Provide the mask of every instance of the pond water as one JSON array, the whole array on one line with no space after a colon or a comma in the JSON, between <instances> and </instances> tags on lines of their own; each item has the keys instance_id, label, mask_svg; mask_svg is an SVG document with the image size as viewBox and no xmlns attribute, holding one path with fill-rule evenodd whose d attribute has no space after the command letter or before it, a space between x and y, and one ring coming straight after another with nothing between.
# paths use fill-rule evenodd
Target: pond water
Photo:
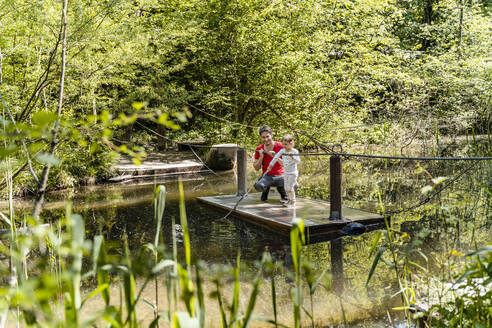
<instances>
[{"instance_id":1,"label":"pond water","mask_svg":"<svg viewBox=\"0 0 492 328\"><path fill-rule=\"evenodd\" d=\"M422 193L422 188L431 184L431 178L446 177L436 188L442 188L442 192L420 207L391 215L392 227L400 236L405 234L408 241L398 246L410 253L409 258L426 268L427 275L439 277L445 274L439 264L445 261L461 261L455 254L467 252L481 246L491 238L492 213L491 209L492 165L488 163L422 163L420 168L414 162L364 161L344 161L344 205L372 211L391 211L409 208L425 200L433 191ZM317 273L327 268L334 274L333 281L335 289L342 285L344 290L341 298L330 292L322 290L315 295L317 317L322 326L343 324L340 309L342 303L347 317L354 322L353 326L385 326L390 319L401 323L401 312L390 310L400 304L400 298L393 295L399 290L395 274L388 265L380 263L367 287L366 282L374 257L370 250L377 231L372 231L357 237L345 237L332 244L328 241L305 246L304 253ZM236 193L235 177L233 173L219 175L198 175L183 181L193 257L204 261L207 265L226 264L234 265L239 249L246 274L255 271L254 263L261 258L263 252L268 249L278 261L282 261L286 270L279 271L279 302L284 302L284 321L290 324L289 282L290 250L288 238L247 223L236 217L224 218L225 212L198 202L195 198L201 196ZM121 250L122 236L126 232L132 250L153 240L155 232L154 213L152 202L154 184L114 185L85 188L69 193L53 193L48 196L48 205L42 215L45 219L54 220L64 215L64 199L69 198L73 203L74 211L85 218L87 237L102 234L115 251ZM299 196L329 200L329 160L308 159L301 164ZM156 181L166 187L167 193L162 235L167 247L172 248L172 217L179 224L178 181ZM267 297L258 303L260 312L268 316L271 312ZM339 248L337 255L332 258L331 249ZM177 230L178 246L182 246L179 229ZM248 181L253 181L256 173L250 172ZM247 290L248 278L243 278Z\"/></svg>"}]
</instances>

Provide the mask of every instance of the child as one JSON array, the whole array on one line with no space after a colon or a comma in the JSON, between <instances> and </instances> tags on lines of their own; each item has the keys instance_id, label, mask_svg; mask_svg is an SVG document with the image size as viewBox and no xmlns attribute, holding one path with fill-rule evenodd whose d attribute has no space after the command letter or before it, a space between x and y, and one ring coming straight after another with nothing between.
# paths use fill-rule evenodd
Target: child
<instances>
[{"instance_id":1,"label":"child","mask_svg":"<svg viewBox=\"0 0 492 328\"><path fill-rule=\"evenodd\" d=\"M300 163L300 158L298 150L294 148L294 143L292 135L284 135L282 139L282 144L283 148L274 157L269 165L268 170L272 168L274 164L278 161L285 169L284 174L284 186L288 197L288 201L283 205L287 207L295 206L295 192L294 188L297 183L298 172L297 168L297 164Z\"/></svg>"}]
</instances>

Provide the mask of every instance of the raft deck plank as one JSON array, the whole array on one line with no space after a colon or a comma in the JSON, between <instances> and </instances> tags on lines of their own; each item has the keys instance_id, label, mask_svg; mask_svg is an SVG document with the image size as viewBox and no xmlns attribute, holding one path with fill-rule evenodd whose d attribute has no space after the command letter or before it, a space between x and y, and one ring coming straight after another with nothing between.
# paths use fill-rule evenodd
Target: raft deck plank
<instances>
[{"instance_id":1,"label":"raft deck plank","mask_svg":"<svg viewBox=\"0 0 492 328\"><path fill-rule=\"evenodd\" d=\"M384 223L384 217L378 214L373 213L353 208L343 207L342 214L342 220L330 220L330 205L328 202L315 200L299 197L296 200L296 208L286 208L279 203L278 197L271 197L266 203L260 200L260 193L253 193L247 195L239 204L233 213L245 220L250 222L284 234L289 233L292 225L291 222L295 217L299 219L304 218L307 232L312 236L333 232L341 229L348 224L355 222L365 225L371 225ZM235 195L221 195L217 196L198 197L198 201L229 211L233 209L240 197Z\"/></svg>"}]
</instances>

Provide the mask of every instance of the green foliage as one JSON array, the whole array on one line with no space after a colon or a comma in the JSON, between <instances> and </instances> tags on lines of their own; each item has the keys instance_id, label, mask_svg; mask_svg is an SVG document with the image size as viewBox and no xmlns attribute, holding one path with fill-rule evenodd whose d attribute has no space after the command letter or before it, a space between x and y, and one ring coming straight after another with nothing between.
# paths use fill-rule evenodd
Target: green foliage
<instances>
[{"instance_id":1,"label":"green foliage","mask_svg":"<svg viewBox=\"0 0 492 328\"><path fill-rule=\"evenodd\" d=\"M485 135L489 129L490 65L486 65L490 47L490 14L487 3L476 1L460 2L361 0L354 2L320 1L218 0L126 1L69 3L68 16L70 31L67 42L68 65L64 107L60 118L53 114L57 103L60 68L58 29L59 5L57 1L34 1L31 6L13 5L0 8L0 89L3 111L8 105L17 124L10 122L8 113L4 112L4 132L10 142L0 144L0 157L17 156L23 163L27 158L19 142L24 138L33 157L42 163L63 164L67 158L77 169L66 172L71 183L51 182L51 188L82 184L88 176L100 181L110 175L106 168L115 160L106 154L112 147L103 141L115 137L128 147L118 151L134 156L140 163L143 148L156 141L135 122L138 118L152 121L169 138L179 140L201 137L211 142L232 141L250 144L257 131L244 125L255 126L267 123L280 133L293 131L286 124L304 131L323 142L380 143L413 130L417 121L427 120L421 130L423 139L429 136L429 127L436 125L444 134L474 130ZM52 125L58 119L75 128L64 133L72 138L57 151L56 158L46 156ZM332 130L339 127L375 121L384 123L351 130ZM314 146L304 135L295 133L302 146ZM103 159L85 163L88 153ZM79 165L74 156L82 159Z\"/></svg>"},{"instance_id":2,"label":"green foliage","mask_svg":"<svg viewBox=\"0 0 492 328\"><path fill-rule=\"evenodd\" d=\"M428 313L431 324L436 326L457 327L488 327L492 325L492 290L490 286L492 282L492 243L474 252L464 255L468 259L464 270L458 273L456 281L448 288L453 291L453 296L449 299L433 306Z\"/></svg>"}]
</instances>

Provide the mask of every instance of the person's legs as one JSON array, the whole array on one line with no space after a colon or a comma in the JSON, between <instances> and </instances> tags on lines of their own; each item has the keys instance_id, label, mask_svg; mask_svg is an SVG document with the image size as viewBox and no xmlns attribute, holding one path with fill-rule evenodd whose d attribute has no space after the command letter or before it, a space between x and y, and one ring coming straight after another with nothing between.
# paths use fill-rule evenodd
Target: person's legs
<instances>
[{"instance_id":1,"label":"person's legs","mask_svg":"<svg viewBox=\"0 0 492 328\"><path fill-rule=\"evenodd\" d=\"M284 176L282 175L278 176L271 177L273 178L273 184L277 189L280 195L282 200L286 200L288 199L284 186Z\"/></svg>"},{"instance_id":2,"label":"person's legs","mask_svg":"<svg viewBox=\"0 0 492 328\"><path fill-rule=\"evenodd\" d=\"M268 195L270 188L270 187L273 183L273 180L271 176L267 175L264 175L254 186L256 190L262 192L261 199L262 201L266 201L268 199Z\"/></svg>"},{"instance_id":3,"label":"person's legs","mask_svg":"<svg viewBox=\"0 0 492 328\"><path fill-rule=\"evenodd\" d=\"M294 175L289 174L284 176L284 183L285 187L289 200L290 204L295 204L295 192L294 188L296 184L297 177Z\"/></svg>"},{"instance_id":4,"label":"person's legs","mask_svg":"<svg viewBox=\"0 0 492 328\"><path fill-rule=\"evenodd\" d=\"M261 201L267 201L268 199L268 195L270 191L270 187L266 187L264 191L262 191L261 197Z\"/></svg>"}]
</instances>

